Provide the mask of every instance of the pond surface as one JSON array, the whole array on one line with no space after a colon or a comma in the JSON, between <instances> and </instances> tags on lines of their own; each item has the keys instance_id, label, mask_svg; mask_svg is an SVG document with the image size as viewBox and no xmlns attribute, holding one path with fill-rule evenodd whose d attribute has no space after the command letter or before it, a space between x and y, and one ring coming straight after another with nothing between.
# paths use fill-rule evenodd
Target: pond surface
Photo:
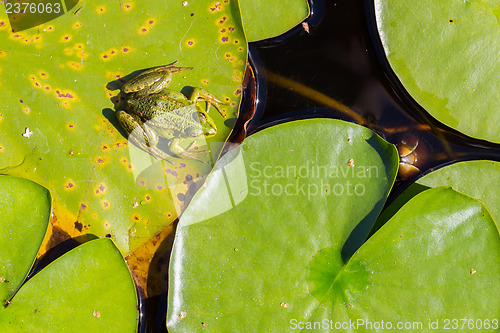
<instances>
[{"instance_id":1,"label":"pond surface","mask_svg":"<svg viewBox=\"0 0 500 333\"><path fill-rule=\"evenodd\" d=\"M460 160L489 159L500 161L500 145L469 138L437 122L408 95L388 66L377 34L371 1L316 1L312 5L313 14L307 21L307 27L299 26L281 37L250 44L250 58L258 84L257 93L256 115L248 126L248 135L270 126L291 120L317 117L336 118L360 123L374 130L390 142L397 145L404 141L411 145L417 143L417 162L420 172L407 177L398 177L389 202L418 177L434 168ZM147 316L142 322L141 332L165 332L166 295L149 300L144 305ZM244 108L241 113L248 112Z\"/></svg>"},{"instance_id":2,"label":"pond surface","mask_svg":"<svg viewBox=\"0 0 500 333\"><path fill-rule=\"evenodd\" d=\"M256 117L249 126L249 134L269 126L289 120L316 117L338 118L359 123L359 119L349 116L344 109L355 112L361 116L365 126L374 130L390 142L397 145L403 141L419 143L417 164L421 171L417 176L433 168L459 160L482 159L500 160L500 146L484 141L469 138L436 121L408 95L388 65L376 29L372 1L313 1L312 6L313 15L307 20L309 33L301 25L283 37L252 44L250 54L256 70L259 84L259 93ZM413 182L414 177L398 178L394 193L399 192L398 186Z\"/></svg>"}]
</instances>

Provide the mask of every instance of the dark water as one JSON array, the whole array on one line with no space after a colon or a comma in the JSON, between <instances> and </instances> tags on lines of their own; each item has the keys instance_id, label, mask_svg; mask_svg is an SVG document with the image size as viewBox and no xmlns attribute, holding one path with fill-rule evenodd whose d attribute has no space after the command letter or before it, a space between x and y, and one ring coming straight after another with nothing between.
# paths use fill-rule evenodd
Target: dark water
<instances>
[{"instance_id":1,"label":"dark water","mask_svg":"<svg viewBox=\"0 0 500 333\"><path fill-rule=\"evenodd\" d=\"M260 92L257 116L249 127L250 134L268 126L295 119L318 117L336 118L359 122L321 101L301 94L299 89L286 83L291 80L321 93L353 110L366 121L364 125L374 130L390 142L396 144L405 139L416 140L420 143L418 165L421 171L419 175L439 166L461 160L480 159L500 160L500 146L484 141L469 138L439 123L415 102L406 92L388 65L376 30L372 1L345 1L317 0L312 3L313 15L308 20L309 34L301 26L288 33L286 37L255 43L251 47L251 58L259 76ZM415 177L397 180L396 187L412 182Z\"/></svg>"},{"instance_id":2,"label":"dark water","mask_svg":"<svg viewBox=\"0 0 500 333\"><path fill-rule=\"evenodd\" d=\"M292 120L316 117L334 118L357 122L358 118L349 116L332 105L333 100L346 109L354 110L361 118L366 126L374 130L390 142L396 144L405 139L419 140L419 163L420 173L408 178L398 178L389 201L417 177L434 168L457 161L475 159L490 159L500 161L500 145L469 138L437 122L408 95L388 66L377 35L371 1L354 0L334 1L329 0L321 1L315 0L312 4L313 15L308 19L309 34L300 26L278 38L250 44L250 55L258 85L256 115L248 127L249 135L272 125ZM145 317L142 323L141 332L165 332L165 313L166 295L148 300L144 305ZM321 94L311 95L311 91Z\"/></svg>"}]
</instances>

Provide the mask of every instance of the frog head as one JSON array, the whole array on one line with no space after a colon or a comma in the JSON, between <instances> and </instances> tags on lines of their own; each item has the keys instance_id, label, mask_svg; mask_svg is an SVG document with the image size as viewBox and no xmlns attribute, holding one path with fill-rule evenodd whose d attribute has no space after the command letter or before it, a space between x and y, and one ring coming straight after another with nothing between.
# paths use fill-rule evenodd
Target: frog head
<instances>
[{"instance_id":1,"label":"frog head","mask_svg":"<svg viewBox=\"0 0 500 333\"><path fill-rule=\"evenodd\" d=\"M185 133L187 137L196 138L202 137L207 138L215 136L217 132L217 128L214 121L207 112L200 108L196 108L198 109L194 112L193 112L192 116L197 125L186 128Z\"/></svg>"}]
</instances>

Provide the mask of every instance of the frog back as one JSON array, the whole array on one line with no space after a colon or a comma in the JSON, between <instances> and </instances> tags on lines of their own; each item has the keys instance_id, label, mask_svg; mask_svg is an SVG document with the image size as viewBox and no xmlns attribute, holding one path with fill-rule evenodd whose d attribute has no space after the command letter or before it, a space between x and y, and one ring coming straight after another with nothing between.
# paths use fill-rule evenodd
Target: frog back
<instances>
[{"instance_id":1,"label":"frog back","mask_svg":"<svg viewBox=\"0 0 500 333\"><path fill-rule=\"evenodd\" d=\"M197 109L195 104L182 105L172 104L168 101L159 101L158 103L163 107L162 103L168 104L169 106L173 106L176 108L168 110L168 112L159 112L157 111L153 118L147 122L148 126L155 128L155 131L163 137L168 139L173 137L182 138L188 137L188 133L195 129L200 131L202 130L202 126L198 117Z\"/></svg>"}]
</instances>

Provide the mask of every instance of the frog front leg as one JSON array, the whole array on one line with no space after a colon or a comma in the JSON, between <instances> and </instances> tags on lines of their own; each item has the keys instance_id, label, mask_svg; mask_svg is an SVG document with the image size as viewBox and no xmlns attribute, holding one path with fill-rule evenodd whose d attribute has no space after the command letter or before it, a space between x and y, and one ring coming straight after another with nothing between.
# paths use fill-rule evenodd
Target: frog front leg
<instances>
[{"instance_id":1,"label":"frog front leg","mask_svg":"<svg viewBox=\"0 0 500 333\"><path fill-rule=\"evenodd\" d=\"M211 105L213 105L224 118L228 118L227 117L222 111L219 105L220 104L225 105L229 105L229 103L225 103L221 101L216 97L212 94L202 88L194 88L191 94L190 101L197 104L198 101L206 102L207 103L206 112L208 113Z\"/></svg>"},{"instance_id":2,"label":"frog front leg","mask_svg":"<svg viewBox=\"0 0 500 333\"><path fill-rule=\"evenodd\" d=\"M194 141L185 149L179 145L181 141L182 143L183 139L179 138L172 138L169 142L169 150L174 154L178 156L181 156L185 158L192 159L205 163L207 162L197 157L196 155L204 153L205 153L209 152L205 150L194 152L192 152L195 143Z\"/></svg>"},{"instance_id":3,"label":"frog front leg","mask_svg":"<svg viewBox=\"0 0 500 333\"><path fill-rule=\"evenodd\" d=\"M162 159L168 162L173 164L173 162L168 159L168 155L163 152L156 147L158 142L158 138L156 134L145 124L137 117L128 113L124 111L118 111L116 114L118 121L122 127L128 134L128 139L140 148L148 152L154 156Z\"/></svg>"}]
</instances>

